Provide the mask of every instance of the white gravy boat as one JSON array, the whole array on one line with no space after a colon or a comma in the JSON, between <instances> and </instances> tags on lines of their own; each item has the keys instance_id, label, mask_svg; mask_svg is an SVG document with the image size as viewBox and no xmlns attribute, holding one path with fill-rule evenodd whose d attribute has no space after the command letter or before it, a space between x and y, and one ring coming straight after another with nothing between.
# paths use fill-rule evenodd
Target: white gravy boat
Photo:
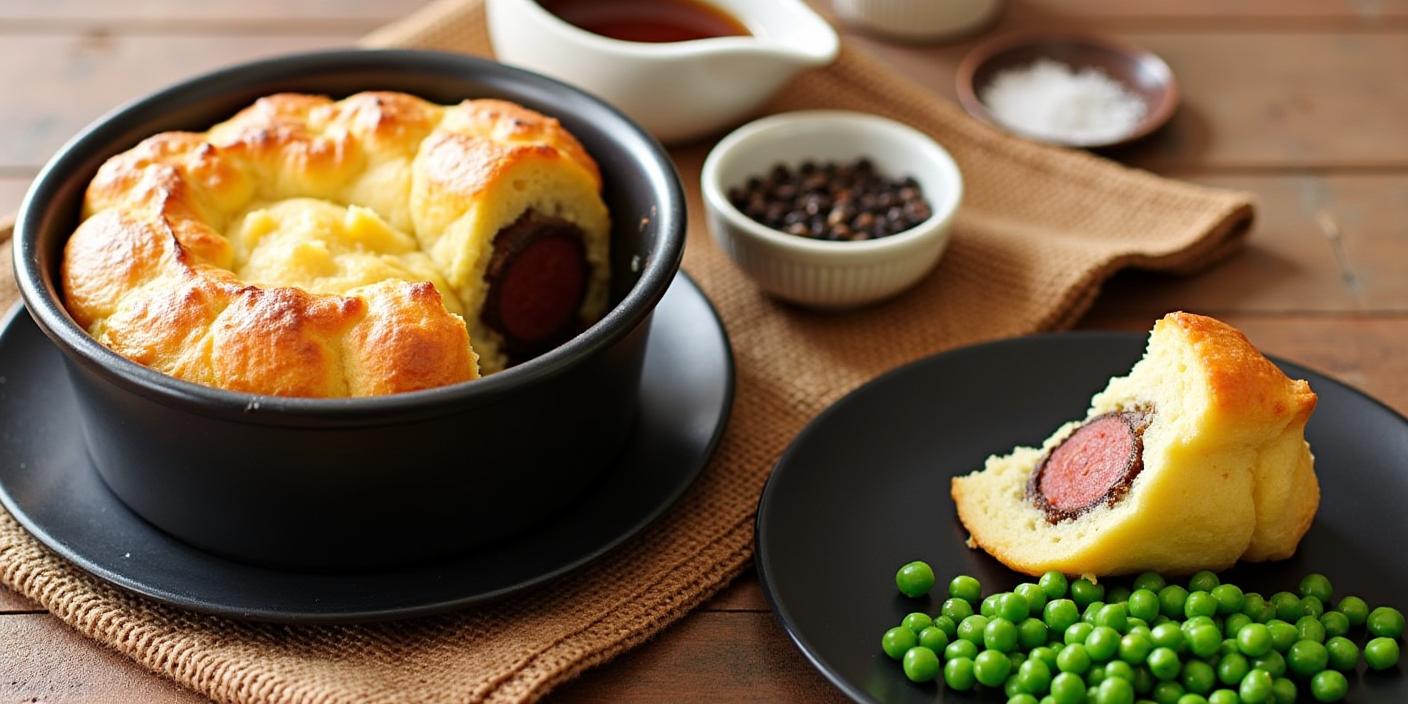
<instances>
[{"instance_id":1,"label":"white gravy boat","mask_svg":"<svg viewBox=\"0 0 1408 704\"><path fill-rule=\"evenodd\" d=\"M835 58L840 44L836 33L825 20L799 0L706 0L743 23L753 36L711 38L681 42L653 43L621 41L589 32L554 16L533 0L487 0L489 34L498 60L564 80L595 94L624 111L664 142L682 142L740 123L800 70L829 64Z\"/></svg>"}]
</instances>

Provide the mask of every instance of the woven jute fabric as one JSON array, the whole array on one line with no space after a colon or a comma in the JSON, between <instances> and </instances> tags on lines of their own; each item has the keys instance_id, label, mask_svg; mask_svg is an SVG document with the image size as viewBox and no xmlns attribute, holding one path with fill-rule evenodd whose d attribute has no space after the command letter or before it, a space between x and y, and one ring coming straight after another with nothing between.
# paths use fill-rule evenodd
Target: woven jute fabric
<instances>
[{"instance_id":1,"label":"woven jute fabric","mask_svg":"<svg viewBox=\"0 0 1408 704\"><path fill-rule=\"evenodd\" d=\"M836 64L794 80L765 112L824 107L878 112L922 129L948 148L961 168L967 188L951 245L934 273L915 289L890 302L850 313L823 315L780 304L764 296L711 244L701 216L697 179L706 145L673 152L691 197L686 266L718 308L733 343L738 378L732 420L715 458L686 497L646 533L595 564L534 591L446 617L359 626L295 627L243 623L187 613L132 596L84 575L43 548L0 511L0 580L84 634L206 695L227 702L512 702L536 700L558 684L645 641L709 597L749 566L755 505L770 467L788 442L811 417L857 385L903 362L966 343L1068 326L1084 312L1109 274L1127 266L1187 273L1214 260L1234 244L1253 216L1249 196L1172 182L1093 157L1014 140L971 119L851 48L844 48ZM488 51L480 0L447 0L366 38L367 46L402 46L479 53ZM8 265L0 271L0 304L14 300Z\"/></svg>"}]
</instances>

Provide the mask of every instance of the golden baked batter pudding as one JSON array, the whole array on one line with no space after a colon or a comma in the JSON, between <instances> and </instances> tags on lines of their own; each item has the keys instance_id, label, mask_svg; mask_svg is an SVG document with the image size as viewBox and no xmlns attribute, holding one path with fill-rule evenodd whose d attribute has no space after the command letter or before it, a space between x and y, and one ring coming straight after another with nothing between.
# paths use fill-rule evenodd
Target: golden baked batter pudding
<instances>
[{"instance_id":1,"label":"golden baked batter pudding","mask_svg":"<svg viewBox=\"0 0 1408 704\"><path fill-rule=\"evenodd\" d=\"M1037 575L1053 569L1069 574L1107 575L1147 571L1178 573L1227 568L1237 561L1281 560L1293 554L1318 508L1319 488L1304 430L1317 398L1304 380L1291 380L1253 347L1240 331L1212 318L1175 312L1155 323L1145 354L1127 376L1115 378L1093 398L1086 419L1065 424L1038 448L1020 447L1007 455L989 457L983 470L952 480L952 493L960 519L976 544L1016 571Z\"/></svg>"},{"instance_id":2,"label":"golden baked batter pudding","mask_svg":"<svg viewBox=\"0 0 1408 704\"><path fill-rule=\"evenodd\" d=\"M169 132L156 135L104 163L86 191L82 222L65 246L61 277L66 306L77 322L100 342L129 359L181 379L233 390L289 396L335 397L399 393L474 379L551 348L597 320L607 307L609 219L597 164L558 121L509 102L485 99L443 107L400 92L360 93L338 101L315 95L282 94L266 97L204 133Z\"/></svg>"}]
</instances>

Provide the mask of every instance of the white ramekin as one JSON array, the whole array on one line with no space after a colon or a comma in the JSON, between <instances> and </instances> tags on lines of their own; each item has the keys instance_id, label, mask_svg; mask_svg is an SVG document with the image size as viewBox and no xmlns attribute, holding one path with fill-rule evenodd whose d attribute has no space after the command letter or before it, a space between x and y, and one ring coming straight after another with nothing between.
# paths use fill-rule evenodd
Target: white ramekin
<instances>
[{"instance_id":1,"label":"white ramekin","mask_svg":"<svg viewBox=\"0 0 1408 704\"><path fill-rule=\"evenodd\" d=\"M906 125L874 115L842 111L803 111L775 115L746 124L721 140L707 156L700 176L707 220L713 238L732 260L765 291L787 301L818 308L849 308L882 300L913 286L931 270L947 244L963 190L961 174L948 152L926 135ZM918 181L933 213L930 218L908 230L888 237L857 242L816 240L778 231L752 220L729 202L727 191L746 182L749 177L765 175L777 162L796 168L803 160L848 162L868 156L880 172L892 178L911 176Z\"/></svg>"},{"instance_id":2,"label":"white ramekin","mask_svg":"<svg viewBox=\"0 0 1408 704\"><path fill-rule=\"evenodd\" d=\"M920 40L955 38L983 27L995 18L1003 6L1003 0L833 0L833 6L837 15L845 21L863 28L903 39Z\"/></svg>"}]
</instances>

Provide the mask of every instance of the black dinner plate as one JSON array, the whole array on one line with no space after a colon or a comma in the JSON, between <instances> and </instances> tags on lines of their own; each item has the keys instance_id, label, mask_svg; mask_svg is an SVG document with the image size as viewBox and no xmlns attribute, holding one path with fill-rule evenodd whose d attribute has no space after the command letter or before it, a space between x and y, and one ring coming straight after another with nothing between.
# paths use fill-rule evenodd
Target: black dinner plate
<instances>
[{"instance_id":1,"label":"black dinner plate","mask_svg":"<svg viewBox=\"0 0 1408 704\"><path fill-rule=\"evenodd\" d=\"M19 307L11 311L0 332L0 501L31 534L81 569L117 586L168 604L227 617L284 622L350 622L418 616L442 612L528 588L587 564L647 527L686 491L711 455L728 417L733 393L733 363L727 337L712 305L692 281L679 274L654 313L641 386L639 419L630 442L616 466L567 511L526 533L455 558L421 566L373 573L301 572L250 565L200 551L158 530L132 513L102 483L74 432L74 403L58 352Z\"/></svg>"},{"instance_id":2,"label":"black dinner plate","mask_svg":"<svg viewBox=\"0 0 1408 704\"><path fill-rule=\"evenodd\" d=\"M880 649L880 635L911 611L937 612L950 578L962 572L980 578L986 593L1009 590L1029 578L1010 571L981 551L968 549L949 494L949 478L979 468L987 456L1018 444L1037 445L1062 422L1083 416L1091 395L1141 356L1145 337L1126 333L1067 333L1005 340L956 350L900 367L853 392L815 419L782 456L763 493L757 519L757 568L767 597L789 636L823 675L854 700L864 702L1007 701L1001 692L955 693L937 685L914 685ZM1320 400L1307 428L1322 492L1320 509L1296 556L1283 562L1235 567L1228 579L1268 596L1279 590L1294 591L1304 573L1322 572L1331 578L1338 594L1355 593L1374 605L1408 606L1408 518L1408 420L1361 392L1298 365L1278 362L1290 375L1308 379ZM1349 702L1408 702L1408 678L1401 670L1365 674L1350 677ZM939 582L929 598L913 600L900 596L893 582L897 567L916 558L933 564ZM1307 683L1298 681L1302 701L1310 700Z\"/></svg>"}]
</instances>

